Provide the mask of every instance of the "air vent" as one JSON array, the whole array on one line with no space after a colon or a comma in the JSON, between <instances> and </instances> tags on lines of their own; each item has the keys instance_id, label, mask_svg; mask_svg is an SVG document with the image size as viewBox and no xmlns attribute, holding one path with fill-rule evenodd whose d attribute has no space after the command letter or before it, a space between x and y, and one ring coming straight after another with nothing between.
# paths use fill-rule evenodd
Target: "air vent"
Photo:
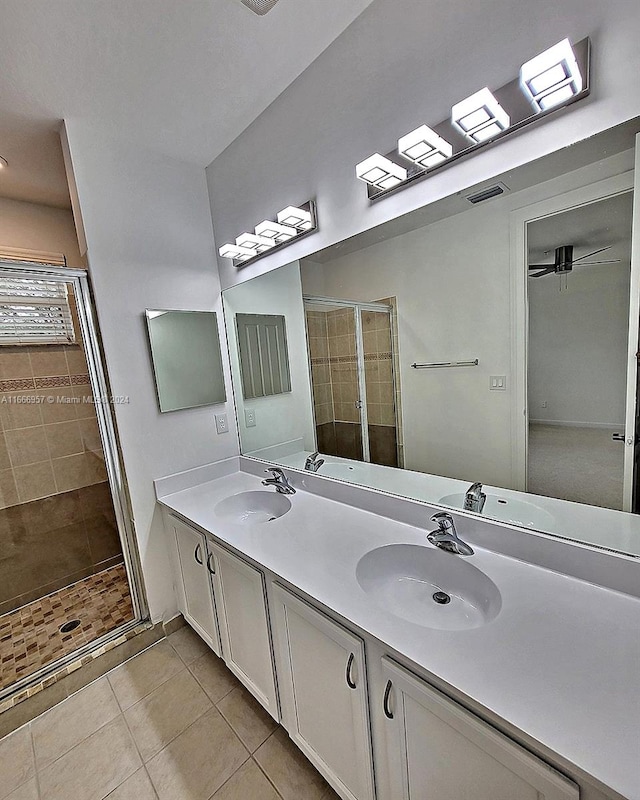
<instances>
[{"instance_id":1,"label":"air vent","mask_svg":"<svg viewBox=\"0 0 640 800\"><path fill-rule=\"evenodd\" d=\"M276 4L279 0L241 0L242 3L253 12L261 16L267 14Z\"/></svg>"},{"instance_id":2,"label":"air vent","mask_svg":"<svg viewBox=\"0 0 640 800\"><path fill-rule=\"evenodd\" d=\"M509 189L504 183L498 183L494 185L465 196L468 201L473 204L477 204L482 202L499 196L509 191Z\"/></svg>"}]
</instances>

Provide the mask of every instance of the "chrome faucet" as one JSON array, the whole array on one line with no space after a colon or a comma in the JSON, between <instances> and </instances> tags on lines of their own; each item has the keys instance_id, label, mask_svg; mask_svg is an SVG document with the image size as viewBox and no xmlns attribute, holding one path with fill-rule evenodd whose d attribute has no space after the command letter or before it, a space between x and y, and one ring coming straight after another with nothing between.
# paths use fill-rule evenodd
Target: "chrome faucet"
<instances>
[{"instance_id":1,"label":"chrome faucet","mask_svg":"<svg viewBox=\"0 0 640 800\"><path fill-rule=\"evenodd\" d=\"M464 510L481 513L486 501L486 495L482 490L482 483L476 482L470 486L465 495L464 506L463 505Z\"/></svg>"},{"instance_id":2,"label":"chrome faucet","mask_svg":"<svg viewBox=\"0 0 640 800\"><path fill-rule=\"evenodd\" d=\"M431 521L438 523L438 529L434 530L427 534L427 538L429 542L440 548L452 553L460 555L473 555L474 552L472 548L458 537L455 527L454 520L448 512L440 512L435 514L431 517Z\"/></svg>"},{"instance_id":3,"label":"chrome faucet","mask_svg":"<svg viewBox=\"0 0 640 800\"><path fill-rule=\"evenodd\" d=\"M274 486L278 493L290 495L295 494L296 490L291 485L283 470L277 467L273 467L265 470L266 473L271 473L272 477L262 481L262 484L266 486Z\"/></svg>"},{"instance_id":4,"label":"chrome faucet","mask_svg":"<svg viewBox=\"0 0 640 800\"><path fill-rule=\"evenodd\" d=\"M305 463L304 468L306 471L317 472L321 466L325 463L325 459L318 458L320 452L316 451L311 455L307 457Z\"/></svg>"}]
</instances>

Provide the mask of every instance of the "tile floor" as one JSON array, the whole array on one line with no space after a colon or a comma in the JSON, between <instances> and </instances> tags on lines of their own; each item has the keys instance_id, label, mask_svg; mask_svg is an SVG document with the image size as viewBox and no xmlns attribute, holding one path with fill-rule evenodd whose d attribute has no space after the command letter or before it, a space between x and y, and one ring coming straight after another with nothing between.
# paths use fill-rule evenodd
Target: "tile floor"
<instances>
[{"instance_id":1,"label":"tile floor","mask_svg":"<svg viewBox=\"0 0 640 800\"><path fill-rule=\"evenodd\" d=\"M0 689L4 688L57 659L133 619L133 612L130 593L124 565L120 564L86 578L0 617ZM82 623L73 631L63 635L58 629L64 622L78 618Z\"/></svg>"},{"instance_id":2,"label":"tile floor","mask_svg":"<svg viewBox=\"0 0 640 800\"><path fill-rule=\"evenodd\" d=\"M337 800L337 795L294 745L225 666L187 626L112 671L20 729L0 741L0 800L164 800Z\"/></svg>"}]
</instances>

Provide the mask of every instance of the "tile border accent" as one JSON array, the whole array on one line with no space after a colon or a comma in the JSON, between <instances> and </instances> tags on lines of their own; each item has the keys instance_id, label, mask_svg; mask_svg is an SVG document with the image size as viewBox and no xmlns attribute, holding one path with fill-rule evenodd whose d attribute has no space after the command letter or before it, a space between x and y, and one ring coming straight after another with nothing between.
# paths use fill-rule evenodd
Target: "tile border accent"
<instances>
[{"instance_id":1,"label":"tile border accent","mask_svg":"<svg viewBox=\"0 0 640 800\"><path fill-rule=\"evenodd\" d=\"M32 378L10 379L0 381L0 393L29 390L41 388L52 388L76 385L89 385L90 381L89 374L83 374L39 377Z\"/></svg>"},{"instance_id":2,"label":"tile border accent","mask_svg":"<svg viewBox=\"0 0 640 800\"><path fill-rule=\"evenodd\" d=\"M343 363L356 363L357 360L355 355L351 355L347 356L335 356L311 358L311 366L328 364ZM371 353L365 354L364 358L365 362L370 361L388 361L392 359L392 352L383 352L381 353Z\"/></svg>"}]
</instances>

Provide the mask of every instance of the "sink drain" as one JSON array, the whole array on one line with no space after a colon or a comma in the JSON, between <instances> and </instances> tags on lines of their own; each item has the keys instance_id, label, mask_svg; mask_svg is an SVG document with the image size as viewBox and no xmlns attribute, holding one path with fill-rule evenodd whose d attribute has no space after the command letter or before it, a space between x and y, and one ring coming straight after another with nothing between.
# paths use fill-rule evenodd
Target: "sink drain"
<instances>
[{"instance_id":1,"label":"sink drain","mask_svg":"<svg viewBox=\"0 0 640 800\"><path fill-rule=\"evenodd\" d=\"M436 591L432 596L434 601L439 604L447 604L451 602L451 597L447 593L440 591Z\"/></svg>"},{"instance_id":2,"label":"sink drain","mask_svg":"<svg viewBox=\"0 0 640 800\"><path fill-rule=\"evenodd\" d=\"M81 625L81 621L79 619L75 619L66 622L59 627L59 632L63 633L67 633L71 632L77 628Z\"/></svg>"}]
</instances>

